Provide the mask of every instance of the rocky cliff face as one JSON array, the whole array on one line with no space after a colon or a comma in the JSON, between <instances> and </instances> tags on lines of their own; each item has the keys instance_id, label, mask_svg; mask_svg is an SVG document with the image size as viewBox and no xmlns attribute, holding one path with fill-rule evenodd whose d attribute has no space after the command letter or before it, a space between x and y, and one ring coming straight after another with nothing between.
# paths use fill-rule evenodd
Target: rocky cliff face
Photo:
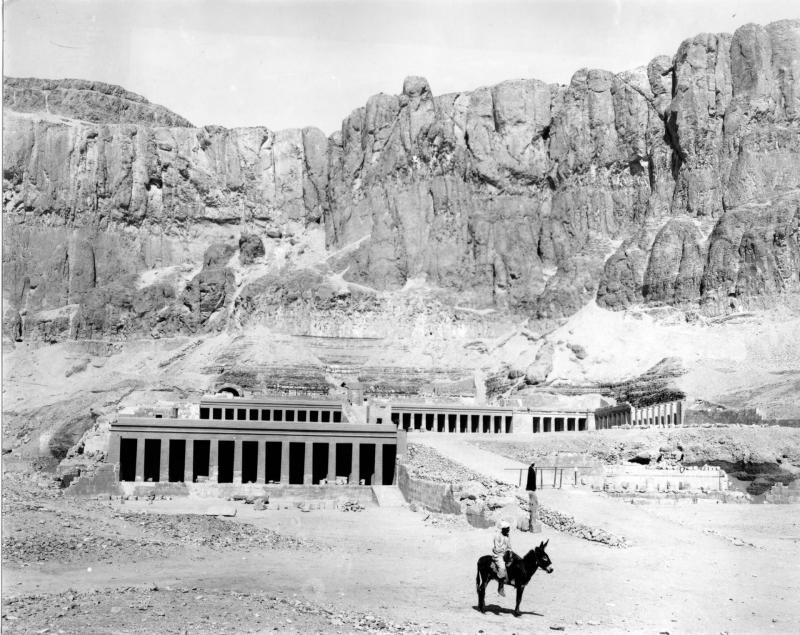
<instances>
[{"instance_id":1,"label":"rocky cliff face","mask_svg":"<svg viewBox=\"0 0 800 635\"><path fill-rule=\"evenodd\" d=\"M3 89L4 108L19 112L54 115L97 123L138 123L152 125L178 127L191 127L191 122L159 105L152 104L143 97L117 86L98 82L71 79L63 80L51 80L32 78L10 78L4 78Z\"/></svg>"},{"instance_id":2,"label":"rocky cliff face","mask_svg":"<svg viewBox=\"0 0 800 635\"><path fill-rule=\"evenodd\" d=\"M594 298L602 306L621 309L636 303L723 304L753 296L774 296L800 290L800 21L787 20L765 26L747 25L732 34L701 34L682 43L674 57L657 56L647 67L618 74L582 69L566 87L519 79L465 93L435 96L424 78L407 78L400 96L376 95L348 116L329 140L318 129L293 130L194 128L185 119L120 88L88 81L4 80L4 285L6 333L13 337L54 339L145 334L156 336L218 328L272 306L306 299L323 307L424 281L455 303L545 318L569 315ZM313 251L323 232L327 251Z\"/></svg>"}]
</instances>

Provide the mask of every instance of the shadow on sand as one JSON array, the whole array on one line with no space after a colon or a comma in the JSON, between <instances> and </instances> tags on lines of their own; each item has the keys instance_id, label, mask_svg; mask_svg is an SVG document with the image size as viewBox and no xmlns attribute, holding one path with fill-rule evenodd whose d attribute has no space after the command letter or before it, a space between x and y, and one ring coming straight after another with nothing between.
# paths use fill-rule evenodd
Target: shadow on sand
<instances>
[{"instance_id":1,"label":"shadow on sand","mask_svg":"<svg viewBox=\"0 0 800 635\"><path fill-rule=\"evenodd\" d=\"M495 604L486 604L485 608L486 612L496 615L506 614L513 615L514 611L510 608L506 608ZM520 617L526 615L532 615L542 617L544 615L533 611L528 611L520 610ZM474 605L473 609L480 612L479 605Z\"/></svg>"}]
</instances>

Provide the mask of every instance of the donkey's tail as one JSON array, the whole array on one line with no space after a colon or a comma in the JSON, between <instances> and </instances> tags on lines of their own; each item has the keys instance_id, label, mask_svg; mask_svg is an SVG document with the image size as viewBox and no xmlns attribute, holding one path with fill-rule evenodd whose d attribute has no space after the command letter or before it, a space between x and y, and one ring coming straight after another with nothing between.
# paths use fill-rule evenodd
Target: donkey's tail
<instances>
[{"instance_id":1,"label":"donkey's tail","mask_svg":"<svg viewBox=\"0 0 800 635\"><path fill-rule=\"evenodd\" d=\"M481 583L480 564L477 565L476 578L476 588L480 589Z\"/></svg>"}]
</instances>

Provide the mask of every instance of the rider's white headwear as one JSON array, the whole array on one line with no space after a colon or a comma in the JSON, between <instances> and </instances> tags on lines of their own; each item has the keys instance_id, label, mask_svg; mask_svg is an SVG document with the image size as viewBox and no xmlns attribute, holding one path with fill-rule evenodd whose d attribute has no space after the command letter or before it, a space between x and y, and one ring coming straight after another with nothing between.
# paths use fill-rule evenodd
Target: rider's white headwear
<instances>
[{"instance_id":1,"label":"rider's white headwear","mask_svg":"<svg viewBox=\"0 0 800 635\"><path fill-rule=\"evenodd\" d=\"M507 521L502 521L500 525L500 528L503 529L509 529L510 527L510 523Z\"/></svg>"}]
</instances>

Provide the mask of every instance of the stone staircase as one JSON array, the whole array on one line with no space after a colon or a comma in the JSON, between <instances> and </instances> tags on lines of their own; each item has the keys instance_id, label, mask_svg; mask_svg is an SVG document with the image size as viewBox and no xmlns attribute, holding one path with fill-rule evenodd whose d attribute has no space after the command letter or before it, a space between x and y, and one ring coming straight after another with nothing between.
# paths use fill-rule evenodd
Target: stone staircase
<instances>
[{"instance_id":1,"label":"stone staircase","mask_svg":"<svg viewBox=\"0 0 800 635\"><path fill-rule=\"evenodd\" d=\"M406 505L406 501L400 489L396 486L385 485L383 486L373 485L372 488L374 495L379 507L401 507Z\"/></svg>"}]
</instances>

